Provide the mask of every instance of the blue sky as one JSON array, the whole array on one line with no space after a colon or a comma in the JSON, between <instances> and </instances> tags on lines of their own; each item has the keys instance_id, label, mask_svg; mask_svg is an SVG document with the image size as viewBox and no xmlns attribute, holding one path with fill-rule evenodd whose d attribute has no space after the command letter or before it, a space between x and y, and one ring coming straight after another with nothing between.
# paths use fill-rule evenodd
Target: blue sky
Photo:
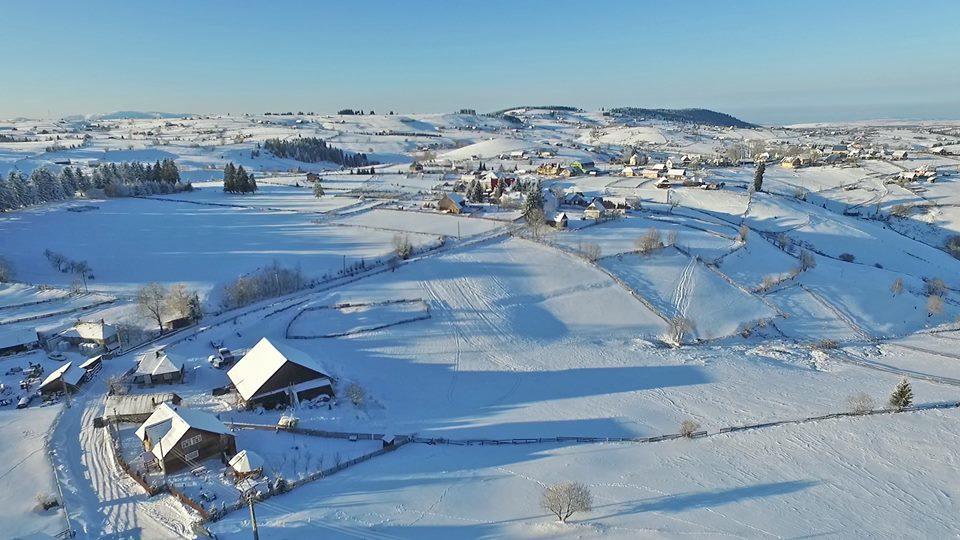
<instances>
[{"instance_id":1,"label":"blue sky","mask_svg":"<svg viewBox=\"0 0 960 540\"><path fill-rule=\"evenodd\" d=\"M444 112L467 106L485 111L521 104L567 104L593 108L627 105L651 107L708 107L765 123L874 118L960 118L960 0L733 1L438 1L143 1L5 0L0 5L3 34L0 56L0 117L23 116L42 117L120 110L154 110L180 112L257 112L281 110L334 111L343 107L410 112Z\"/></svg>"}]
</instances>

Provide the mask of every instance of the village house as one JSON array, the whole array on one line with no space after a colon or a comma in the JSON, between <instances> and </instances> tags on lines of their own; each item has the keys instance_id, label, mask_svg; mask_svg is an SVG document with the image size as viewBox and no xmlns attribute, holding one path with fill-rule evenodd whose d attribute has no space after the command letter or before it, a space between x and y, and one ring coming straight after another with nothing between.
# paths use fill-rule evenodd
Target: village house
<instances>
[{"instance_id":1,"label":"village house","mask_svg":"<svg viewBox=\"0 0 960 540\"><path fill-rule=\"evenodd\" d=\"M86 371L78 367L73 366L73 362L67 362L58 368L50 373L41 383L38 389L41 396L48 398L53 396L61 392L74 393L78 390L84 378Z\"/></svg>"},{"instance_id":2,"label":"village house","mask_svg":"<svg viewBox=\"0 0 960 540\"><path fill-rule=\"evenodd\" d=\"M686 169L678 168L673 168L666 171L666 177L671 180L682 181L686 176Z\"/></svg>"},{"instance_id":3,"label":"village house","mask_svg":"<svg viewBox=\"0 0 960 540\"><path fill-rule=\"evenodd\" d=\"M165 403L175 406L181 405L182 399L178 394L171 392L164 392L160 393L140 394L108 395L104 407L104 418L118 422L143 422L149 418L160 404Z\"/></svg>"},{"instance_id":4,"label":"village house","mask_svg":"<svg viewBox=\"0 0 960 540\"><path fill-rule=\"evenodd\" d=\"M59 339L85 352L103 351L108 352L117 349L120 345L118 333L115 327L101 320L92 322L86 321L79 321L71 328L59 334Z\"/></svg>"},{"instance_id":5,"label":"village house","mask_svg":"<svg viewBox=\"0 0 960 540\"><path fill-rule=\"evenodd\" d=\"M444 212L455 214L460 214L464 212L467 206L465 198L461 194L449 192L444 194L437 204L437 208Z\"/></svg>"},{"instance_id":6,"label":"village house","mask_svg":"<svg viewBox=\"0 0 960 540\"><path fill-rule=\"evenodd\" d=\"M636 176L637 171L635 167L631 166L625 166L621 171L622 176L631 177Z\"/></svg>"},{"instance_id":7,"label":"village house","mask_svg":"<svg viewBox=\"0 0 960 540\"><path fill-rule=\"evenodd\" d=\"M323 366L308 354L295 348L280 344L275 344L263 337L254 347L247 352L227 374L239 394L242 401L247 407L262 405L267 408L272 408L279 404L294 404L299 401L312 399L322 395L333 397L332 380Z\"/></svg>"},{"instance_id":8,"label":"village house","mask_svg":"<svg viewBox=\"0 0 960 540\"><path fill-rule=\"evenodd\" d=\"M235 437L223 423L212 414L197 410L175 407L165 402L160 404L150 416L135 432L143 444L144 450L150 453L160 468L167 474L176 472L185 468L197 466L201 461L211 458L218 458L225 463L229 457L236 453Z\"/></svg>"},{"instance_id":9,"label":"village house","mask_svg":"<svg viewBox=\"0 0 960 540\"><path fill-rule=\"evenodd\" d=\"M564 212L557 212L547 221L547 225L551 226L559 230L567 229L568 223L568 215Z\"/></svg>"},{"instance_id":10,"label":"village house","mask_svg":"<svg viewBox=\"0 0 960 540\"><path fill-rule=\"evenodd\" d=\"M908 158L908 154L907 151L903 150L897 150L899 151L894 151L891 156L891 159L896 160L904 160Z\"/></svg>"},{"instance_id":11,"label":"village house","mask_svg":"<svg viewBox=\"0 0 960 540\"><path fill-rule=\"evenodd\" d=\"M647 164L649 159L646 155L637 154L633 152L627 161L627 164L632 167L642 166Z\"/></svg>"},{"instance_id":12,"label":"village house","mask_svg":"<svg viewBox=\"0 0 960 540\"><path fill-rule=\"evenodd\" d=\"M655 187L659 189L666 189L671 187L672 185L671 181L667 178L662 178L655 183Z\"/></svg>"},{"instance_id":13,"label":"village house","mask_svg":"<svg viewBox=\"0 0 960 540\"><path fill-rule=\"evenodd\" d=\"M182 360L171 356L161 349L141 356L138 367L133 374L132 379L134 383L143 385L183 383L184 367Z\"/></svg>"},{"instance_id":14,"label":"village house","mask_svg":"<svg viewBox=\"0 0 960 540\"><path fill-rule=\"evenodd\" d=\"M786 168L792 168L790 169L799 168L802 164L802 159L798 156L791 157L787 157L783 158L780 163L781 167Z\"/></svg>"},{"instance_id":15,"label":"village house","mask_svg":"<svg viewBox=\"0 0 960 540\"><path fill-rule=\"evenodd\" d=\"M601 199L598 198L593 200L583 211L583 220L599 220L605 217L606 211Z\"/></svg>"}]
</instances>

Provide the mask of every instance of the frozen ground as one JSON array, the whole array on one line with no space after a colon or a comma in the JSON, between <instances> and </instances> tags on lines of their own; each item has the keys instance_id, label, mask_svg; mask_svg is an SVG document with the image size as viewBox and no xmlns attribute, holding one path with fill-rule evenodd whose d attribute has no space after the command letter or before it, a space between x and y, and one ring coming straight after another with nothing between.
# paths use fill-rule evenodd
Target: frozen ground
<instances>
[{"instance_id":1,"label":"frozen ground","mask_svg":"<svg viewBox=\"0 0 960 540\"><path fill-rule=\"evenodd\" d=\"M234 395L212 396L229 379L206 361L217 342L241 352L264 337L299 348L321 361L334 379L338 397L332 404L305 403L293 413L309 428L450 438L644 437L676 432L683 420L694 420L711 434L705 438L639 445L612 444L459 447L413 444L258 505L263 538L684 537L946 537L956 532L955 410L849 418L718 435L723 427L848 411L850 395L864 391L881 407L900 377L909 377L918 403L958 400L958 261L940 248L960 227L957 158L927 152L933 139L958 149L957 123L725 129L645 120L618 122L596 111L510 110L523 124L502 118L459 114L385 115L208 116L129 119L101 117L85 120L0 122L29 142L0 143L0 172L31 169L69 158L73 164L173 158L198 191L157 198L70 202L0 214L0 256L11 263L18 283L0 287L0 338L67 323L78 316L140 323L130 297L144 282L185 283L204 292L272 262L299 267L313 279L391 256L396 235L406 235L417 248L444 246L408 261L221 315L209 313L201 325L156 342L186 361L185 383L135 391L177 391L186 404L240 422L275 425L282 411L238 411ZM92 426L102 407L106 378L133 368L141 349L108 361L54 424L60 406L0 407L0 481L16 487L0 497L0 519L10 536L47 537L67 527L63 512L34 512L34 492L53 489L53 470L61 477L71 522L81 538L188 537L197 517L168 495L149 498L117 469L103 431ZM537 242L520 226L518 209L485 204L469 217L425 211L462 175L482 164L487 170L556 188L578 187L586 196L639 198L642 208L597 225L579 220L581 208L565 207L573 219L567 231L549 231ZM769 162L762 193L750 193L754 168L708 165L734 143L780 151L788 145L832 146L843 141L910 151L908 160L877 159L791 170ZM323 463L368 451L378 443L305 438L271 431L242 430L237 444L266 458L269 474L297 478ZM253 152L265 139L316 136L381 162L374 174L356 174L330 163L304 163ZM717 192L688 185L657 189L652 179L620 176L626 144L657 162L691 153L702 160L687 173L725 186ZM536 504L543 485L565 480L588 483L596 506L567 525L556 525ZM42 254L46 248L90 263L90 295L67 295L76 277L55 270ZM13 399L25 394L12 367L39 361L48 373L60 363L38 352L0 358L0 379ZM218 504L237 498L214 460L203 477L177 477L187 492L215 491ZM230 160L258 174L257 195L225 195L218 179ZM592 159L599 169L593 176L547 177L534 173L540 164ZM242 510L211 526L223 539L248 536L247 514ZM635 255L636 240L652 228L675 245L646 256ZM683 347L669 347L668 320L680 316L694 323ZM901 171L936 167L937 182L892 183ZM320 172L328 196L314 198L305 172ZM118 298L112 305L76 312L100 294ZM351 384L364 389L362 405L345 397ZM579 256L590 243L601 248L598 262ZM79 148L45 151L56 137ZM94 212L66 212L74 204L95 204ZM811 254L816 265L800 270L801 253ZM428 169L409 173L414 158Z\"/></svg>"}]
</instances>

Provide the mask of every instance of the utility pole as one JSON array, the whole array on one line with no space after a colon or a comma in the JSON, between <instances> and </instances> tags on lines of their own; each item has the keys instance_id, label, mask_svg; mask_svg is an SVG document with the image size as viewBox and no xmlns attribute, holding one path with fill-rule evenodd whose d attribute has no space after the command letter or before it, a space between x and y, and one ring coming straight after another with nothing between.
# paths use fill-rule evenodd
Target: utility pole
<instances>
[{"instance_id":1,"label":"utility pole","mask_svg":"<svg viewBox=\"0 0 960 540\"><path fill-rule=\"evenodd\" d=\"M258 527L255 514L254 503L254 493L252 489L247 497L248 504L250 513L251 525L253 536L253 540L259 540Z\"/></svg>"}]
</instances>

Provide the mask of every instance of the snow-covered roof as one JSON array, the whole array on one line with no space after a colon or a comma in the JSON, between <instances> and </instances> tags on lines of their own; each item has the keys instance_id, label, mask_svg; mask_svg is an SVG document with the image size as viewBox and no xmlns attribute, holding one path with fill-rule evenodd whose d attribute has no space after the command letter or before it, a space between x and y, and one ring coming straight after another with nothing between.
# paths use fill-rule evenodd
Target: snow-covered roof
<instances>
[{"instance_id":1,"label":"snow-covered roof","mask_svg":"<svg viewBox=\"0 0 960 540\"><path fill-rule=\"evenodd\" d=\"M80 321L71 328L63 332L60 336L68 338L77 338L89 340L107 340L113 338L116 334L116 330L113 326L100 321L96 322L92 322Z\"/></svg>"},{"instance_id":2,"label":"snow-covered roof","mask_svg":"<svg viewBox=\"0 0 960 540\"><path fill-rule=\"evenodd\" d=\"M684 176L686 171L684 170L686 169L677 168L673 168L675 169L670 169L666 172L668 176L677 177Z\"/></svg>"},{"instance_id":3,"label":"snow-covered roof","mask_svg":"<svg viewBox=\"0 0 960 540\"><path fill-rule=\"evenodd\" d=\"M82 369L88 369L94 366L94 365L102 360L103 355L97 355L86 360L78 366Z\"/></svg>"},{"instance_id":4,"label":"snow-covered roof","mask_svg":"<svg viewBox=\"0 0 960 540\"><path fill-rule=\"evenodd\" d=\"M221 434L230 434L229 429L218 419L212 414L197 410L184 408L178 409L166 403L161 403L151 415L136 431L136 436L142 441L146 439L148 430L152 427L169 422L162 435L153 435L160 440L153 440L152 452L159 460L177 448L177 444L186 432L192 428L198 430Z\"/></svg>"},{"instance_id":5,"label":"snow-covered roof","mask_svg":"<svg viewBox=\"0 0 960 540\"><path fill-rule=\"evenodd\" d=\"M104 410L107 415L128 416L133 415L152 414L156 409L159 404L166 402L173 402L179 398L175 393L170 392L158 393L132 395L108 395L105 404Z\"/></svg>"},{"instance_id":6,"label":"snow-covered roof","mask_svg":"<svg viewBox=\"0 0 960 540\"><path fill-rule=\"evenodd\" d=\"M588 206L587 208L589 208L601 210L605 210L605 207L604 207L600 198L595 198Z\"/></svg>"},{"instance_id":7,"label":"snow-covered roof","mask_svg":"<svg viewBox=\"0 0 960 540\"><path fill-rule=\"evenodd\" d=\"M555 222L559 222L568 219L567 214L564 212L560 212L556 213L553 219Z\"/></svg>"},{"instance_id":8,"label":"snow-covered roof","mask_svg":"<svg viewBox=\"0 0 960 540\"><path fill-rule=\"evenodd\" d=\"M265 383L288 361L312 370L320 374L327 373L326 369L309 355L304 352L284 344L276 344L263 337L259 342L244 355L227 373L228 377L237 389L243 399L248 400L256 396Z\"/></svg>"},{"instance_id":9,"label":"snow-covered roof","mask_svg":"<svg viewBox=\"0 0 960 540\"><path fill-rule=\"evenodd\" d=\"M180 371L183 367L183 363L180 359L173 358L164 351L159 351L145 354L142 358L134 375L147 375L156 376L175 373Z\"/></svg>"},{"instance_id":10,"label":"snow-covered roof","mask_svg":"<svg viewBox=\"0 0 960 540\"><path fill-rule=\"evenodd\" d=\"M66 384L74 386L78 385L85 373L82 369L73 367L72 362L67 362L49 374L41 384L39 388L44 388L53 383L58 382L61 378Z\"/></svg>"},{"instance_id":11,"label":"snow-covered roof","mask_svg":"<svg viewBox=\"0 0 960 540\"><path fill-rule=\"evenodd\" d=\"M228 464L234 470L239 473L250 473L263 468L264 462L263 458L251 451L247 450L242 450L232 457Z\"/></svg>"},{"instance_id":12,"label":"snow-covered roof","mask_svg":"<svg viewBox=\"0 0 960 540\"><path fill-rule=\"evenodd\" d=\"M38 341L38 337L36 331L26 328L8 328L0 329L0 348L5 348L32 344Z\"/></svg>"}]
</instances>

